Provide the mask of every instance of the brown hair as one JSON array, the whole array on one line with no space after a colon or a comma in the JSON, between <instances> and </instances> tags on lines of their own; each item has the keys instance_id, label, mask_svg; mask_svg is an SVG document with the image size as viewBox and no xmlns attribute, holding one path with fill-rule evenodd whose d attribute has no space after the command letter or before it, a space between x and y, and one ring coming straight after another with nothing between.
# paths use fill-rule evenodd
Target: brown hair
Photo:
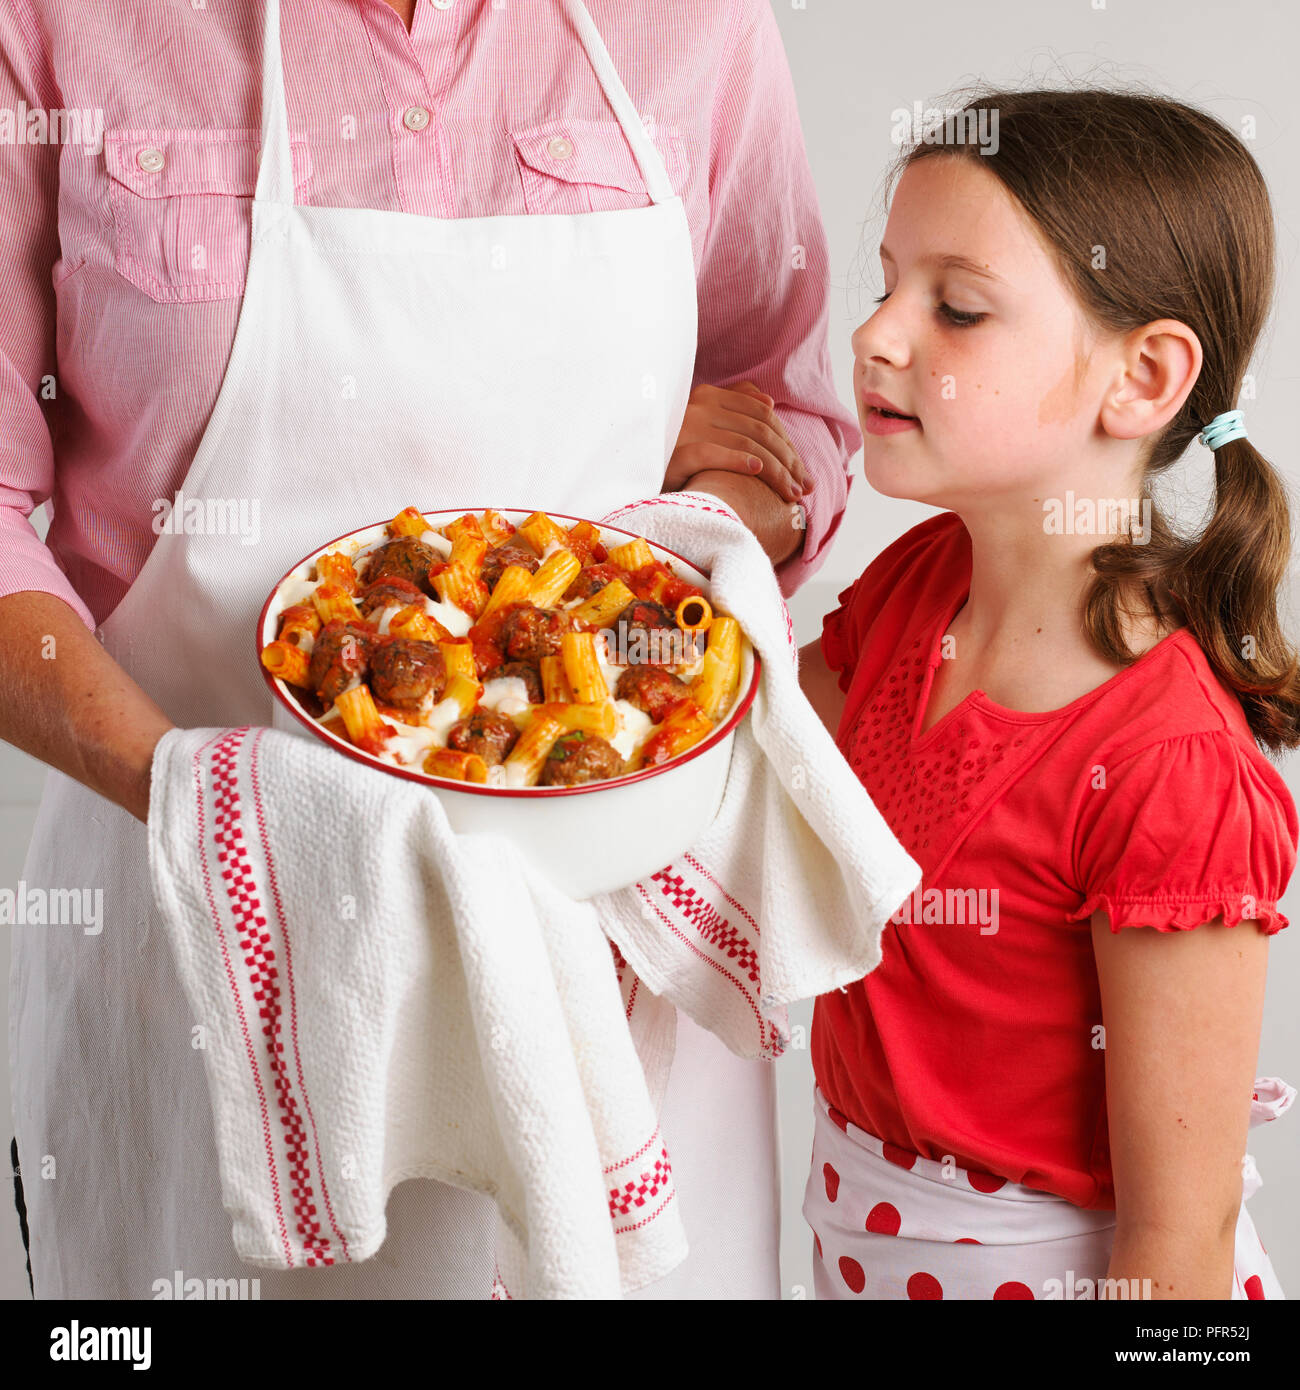
<instances>
[{"instance_id":1,"label":"brown hair","mask_svg":"<svg viewBox=\"0 0 1300 1390\"><path fill-rule=\"evenodd\" d=\"M1274 276L1274 226L1268 193L1259 167L1233 132L1212 116L1165 96L1088 89L985 92L960 104L963 113L947 131L997 130L996 150L986 155L973 143L917 143L905 150L894 172L935 154L970 159L996 176L1034 222L1089 317L1103 329L1123 333L1158 319L1176 319L1194 330L1203 348L1203 367L1185 403L1163 432L1148 442L1140 495L1151 502L1151 536L1146 545L1123 539L1096 547L1091 558L1095 573L1085 599L1084 626L1094 647L1109 660L1126 664L1136 659L1124 640L1121 619L1129 599L1139 595L1162 626L1187 625L1217 675L1239 696L1255 739L1272 754L1300 744L1300 673L1297 658L1278 621L1277 600L1292 544L1286 487L1270 464L1246 438L1227 443L1214 452L1214 514L1197 538L1177 535L1151 499L1151 484L1216 415L1233 408L1270 307ZM1104 248L1104 270L1093 266L1097 247Z\"/></svg>"}]
</instances>

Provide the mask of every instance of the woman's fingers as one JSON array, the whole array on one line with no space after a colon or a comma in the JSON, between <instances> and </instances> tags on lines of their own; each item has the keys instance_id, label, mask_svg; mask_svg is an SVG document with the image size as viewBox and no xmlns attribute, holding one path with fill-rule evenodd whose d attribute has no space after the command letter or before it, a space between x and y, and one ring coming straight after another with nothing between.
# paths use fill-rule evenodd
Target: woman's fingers
<instances>
[{"instance_id":1,"label":"woman's fingers","mask_svg":"<svg viewBox=\"0 0 1300 1390\"><path fill-rule=\"evenodd\" d=\"M669 490L682 487L695 473L708 469L722 469L760 478L786 502L795 502L802 495L788 470L778 458L763 446L742 435L725 431L711 431L711 438L681 444L674 450L664 484Z\"/></svg>"},{"instance_id":2,"label":"woman's fingers","mask_svg":"<svg viewBox=\"0 0 1300 1390\"><path fill-rule=\"evenodd\" d=\"M762 420L734 410L724 408L718 410L711 422L716 430L728 431L744 436L776 458L802 490L808 487L807 474L795 449L783 432Z\"/></svg>"},{"instance_id":3,"label":"woman's fingers","mask_svg":"<svg viewBox=\"0 0 1300 1390\"><path fill-rule=\"evenodd\" d=\"M719 432L718 442L729 445L739 453L746 453L760 460L761 467L756 474L784 500L788 502L798 501L804 494L803 488L784 459L778 453L747 435L723 430Z\"/></svg>"},{"instance_id":4,"label":"woman's fingers","mask_svg":"<svg viewBox=\"0 0 1300 1390\"><path fill-rule=\"evenodd\" d=\"M702 384L691 391L677 445L665 475L665 488L680 488L694 473L712 467L761 477L784 501L795 502L813 488L813 483L774 408L772 397L748 380L726 388Z\"/></svg>"},{"instance_id":5,"label":"woman's fingers","mask_svg":"<svg viewBox=\"0 0 1300 1390\"><path fill-rule=\"evenodd\" d=\"M763 392L752 382L746 381L727 388L710 388L718 395L707 398L716 411L733 417L739 415L761 427L755 437L781 458L787 468L805 490L811 490L814 484L811 476L803 465L768 394ZM740 428L748 434L748 426L740 426L734 418L725 421L715 416L713 423L731 428Z\"/></svg>"},{"instance_id":6,"label":"woman's fingers","mask_svg":"<svg viewBox=\"0 0 1300 1390\"><path fill-rule=\"evenodd\" d=\"M665 478L665 490L681 489L695 474L711 469L731 471L752 476L761 474L763 461L746 449L739 450L720 443L703 441L694 441L678 446L673 452Z\"/></svg>"}]
</instances>

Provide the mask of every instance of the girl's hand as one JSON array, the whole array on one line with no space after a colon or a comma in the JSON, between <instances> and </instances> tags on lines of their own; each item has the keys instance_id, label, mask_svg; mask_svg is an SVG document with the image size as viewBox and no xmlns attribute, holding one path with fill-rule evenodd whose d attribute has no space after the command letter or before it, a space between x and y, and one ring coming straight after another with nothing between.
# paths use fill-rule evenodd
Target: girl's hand
<instances>
[{"instance_id":1,"label":"girl's hand","mask_svg":"<svg viewBox=\"0 0 1300 1390\"><path fill-rule=\"evenodd\" d=\"M815 640L799 650L799 677L802 690L833 738L836 734L846 699L838 684L839 676L828 665L822 652L820 640Z\"/></svg>"},{"instance_id":2,"label":"girl's hand","mask_svg":"<svg viewBox=\"0 0 1300 1390\"><path fill-rule=\"evenodd\" d=\"M677 442L664 477L664 491L685 489L694 475L709 470L723 470L760 478L785 502L795 502L813 487L813 481L798 456L776 411L773 399L748 380L726 388L702 384L692 389Z\"/></svg>"},{"instance_id":3,"label":"girl's hand","mask_svg":"<svg viewBox=\"0 0 1300 1390\"><path fill-rule=\"evenodd\" d=\"M1220 918L1189 930L1166 932L1139 926L1111 932L1106 914L1099 910L1092 919L1092 936L1102 1002L1110 1157L1114 1177L1117 1225L1108 1274L1111 1279L1149 1279L1151 1298L1229 1299L1232 1291L1235 1229L1242 1197L1243 1163L1262 1020L1268 937L1250 920L1228 928Z\"/></svg>"}]
</instances>

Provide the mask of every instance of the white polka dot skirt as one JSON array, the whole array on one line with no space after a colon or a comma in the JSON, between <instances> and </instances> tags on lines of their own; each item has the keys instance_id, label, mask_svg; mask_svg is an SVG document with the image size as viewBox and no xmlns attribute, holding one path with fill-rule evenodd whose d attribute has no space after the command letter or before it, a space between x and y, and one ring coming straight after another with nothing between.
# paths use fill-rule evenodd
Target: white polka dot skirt
<instances>
[{"instance_id":1,"label":"white polka dot skirt","mask_svg":"<svg viewBox=\"0 0 1300 1390\"><path fill-rule=\"evenodd\" d=\"M1114 1234L1115 1212L1084 1209L1056 1196L990 1175L927 1159L884 1142L849 1122L816 1089L813 1158L802 1211L813 1232L815 1287L817 1299L1009 1299L1034 1300L1148 1297L1139 1280L1105 1284ZM1233 1298L1280 1299L1284 1296L1243 1203L1238 1221Z\"/></svg>"}]
</instances>

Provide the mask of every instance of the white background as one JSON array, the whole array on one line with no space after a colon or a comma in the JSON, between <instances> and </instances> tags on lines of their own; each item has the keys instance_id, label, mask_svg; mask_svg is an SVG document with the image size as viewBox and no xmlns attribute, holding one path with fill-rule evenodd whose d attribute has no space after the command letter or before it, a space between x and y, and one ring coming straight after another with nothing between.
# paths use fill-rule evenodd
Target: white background
<instances>
[{"instance_id":1,"label":"white background","mask_svg":"<svg viewBox=\"0 0 1300 1390\"><path fill-rule=\"evenodd\" d=\"M831 345L842 397L852 402L850 333L871 310L870 296L881 291L876 251L881 227L880 177L896 150L890 141L891 110L940 102L946 90L974 81L1052 86L1063 77L1103 85L1138 82L1205 107L1240 131L1243 117L1254 116L1258 132L1249 144L1272 190L1279 235L1279 290L1274 321L1255 362L1258 399L1245 405L1252 438L1293 486L1296 475L1294 405L1300 373L1300 298L1295 273L1300 187L1294 91L1294 57L1300 50L1300 23L1293 0L1198 3L1173 0L1005 0L974 6L950 0L907 6L852 0L772 0L787 50L831 252ZM887 544L929 514L931 509L876 496L858 476L841 531L825 567L791 602L801 643L815 638L836 594ZM806 1046L778 1063L784 1170L783 1275L787 1297L811 1296L810 1238L799 1213L811 1146L811 1069ZM1285 1290L1300 1290L1300 1224L1297 1220L1299 1115L1252 1132L1250 1147L1265 1181L1250 1210ZM1280 1075L1300 1085L1300 964L1292 937L1300 922L1300 895L1294 882L1280 906L1298 924L1274 940L1258 1075ZM0 886L16 886L44 774L41 764L0 743ZM0 1228L0 1297L28 1296L16 1218L6 1191ZM1211 477L1208 453L1195 447L1175 469L1180 514L1197 515ZM1283 597L1289 630L1299 636L1292 593ZM1282 769L1300 802L1295 758ZM807 1033L811 1006L791 1014ZM0 928L7 957L9 928Z\"/></svg>"}]
</instances>

